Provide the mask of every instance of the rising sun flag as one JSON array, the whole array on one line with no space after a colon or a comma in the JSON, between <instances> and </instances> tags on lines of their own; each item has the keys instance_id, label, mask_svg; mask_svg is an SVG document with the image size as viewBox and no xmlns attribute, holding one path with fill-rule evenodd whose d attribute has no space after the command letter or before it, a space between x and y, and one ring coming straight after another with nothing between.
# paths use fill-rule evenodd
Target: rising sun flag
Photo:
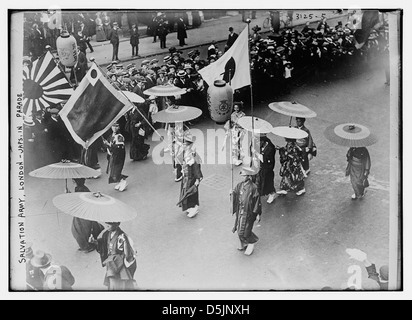
<instances>
[{"instance_id":1,"label":"rising sun flag","mask_svg":"<svg viewBox=\"0 0 412 320\"><path fill-rule=\"evenodd\" d=\"M74 91L63 72L59 68L50 52L46 52L46 54L34 61L31 67L23 67L23 106L24 120L26 124L32 124L33 113L51 106L57 103L68 100Z\"/></svg>"}]
</instances>

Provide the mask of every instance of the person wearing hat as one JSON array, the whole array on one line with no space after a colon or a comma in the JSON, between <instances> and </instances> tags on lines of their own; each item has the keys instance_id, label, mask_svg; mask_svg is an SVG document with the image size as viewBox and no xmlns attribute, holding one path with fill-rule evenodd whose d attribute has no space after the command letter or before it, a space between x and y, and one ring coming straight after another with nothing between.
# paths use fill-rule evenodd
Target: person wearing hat
<instances>
[{"instance_id":1,"label":"person wearing hat","mask_svg":"<svg viewBox=\"0 0 412 320\"><path fill-rule=\"evenodd\" d=\"M281 191L276 192L281 195L286 195L290 191L295 192L298 196L302 195L306 192L305 188L304 179L306 176L306 174L302 164L303 160L303 154L302 150L296 143L296 139L285 138L286 142L286 146L279 149L279 155L281 167L279 173L281 177L280 187Z\"/></svg>"},{"instance_id":2,"label":"person wearing hat","mask_svg":"<svg viewBox=\"0 0 412 320\"><path fill-rule=\"evenodd\" d=\"M157 35L159 36L160 44L160 48L162 49L166 49L166 38L169 31L169 28L168 21L166 20L162 17L159 21L157 28Z\"/></svg>"},{"instance_id":3,"label":"person wearing hat","mask_svg":"<svg viewBox=\"0 0 412 320\"><path fill-rule=\"evenodd\" d=\"M108 35L108 39L112 45L113 49L112 60L119 61L120 61L118 57L119 41L119 37L118 30L119 30L117 22L114 22L113 24L113 28L109 30Z\"/></svg>"},{"instance_id":4,"label":"person wearing hat","mask_svg":"<svg viewBox=\"0 0 412 320\"><path fill-rule=\"evenodd\" d=\"M138 53L139 53L139 33L136 24L133 24L131 29L130 32L130 43L132 47L132 56L140 57Z\"/></svg>"},{"instance_id":5,"label":"person wearing hat","mask_svg":"<svg viewBox=\"0 0 412 320\"><path fill-rule=\"evenodd\" d=\"M233 27L229 27L228 31L229 31L228 39L227 39L226 43L227 49L225 51L229 50L230 48L235 42L238 37L238 34L234 32L234 31Z\"/></svg>"},{"instance_id":6,"label":"person wearing hat","mask_svg":"<svg viewBox=\"0 0 412 320\"><path fill-rule=\"evenodd\" d=\"M346 169L345 176L350 176L350 180L355 193L351 196L352 200L363 198L365 196L366 190L365 190L369 185L368 178L370 171L371 165L371 161L369 153L366 147L351 147L348 151L346 156L348 164Z\"/></svg>"},{"instance_id":7,"label":"person wearing hat","mask_svg":"<svg viewBox=\"0 0 412 320\"><path fill-rule=\"evenodd\" d=\"M259 40L263 38L262 37L259 33L259 32L261 29L260 27L256 25L256 26L252 28L253 32L253 35L251 37L252 42L255 43L259 41L261 41Z\"/></svg>"},{"instance_id":8,"label":"person wearing hat","mask_svg":"<svg viewBox=\"0 0 412 320\"><path fill-rule=\"evenodd\" d=\"M201 160L196 151L193 145L194 140L192 135L186 130L183 135L183 146L180 153L177 154L177 158L182 167L182 177L183 175L181 186L179 206L181 206L183 212L187 212L187 217L192 218L199 213L199 185L203 178L203 175L201 169ZM185 197L189 190L195 188L195 189L189 196Z\"/></svg>"},{"instance_id":9,"label":"person wearing hat","mask_svg":"<svg viewBox=\"0 0 412 320\"><path fill-rule=\"evenodd\" d=\"M70 271L67 267L62 265L58 265L52 262L52 256L44 251L38 250L31 259L30 263L34 268L38 268L40 276L42 279L42 287L40 290L48 291L51 290L73 290L72 286L74 285L75 279Z\"/></svg>"},{"instance_id":10,"label":"person wearing hat","mask_svg":"<svg viewBox=\"0 0 412 320\"><path fill-rule=\"evenodd\" d=\"M134 275L137 267L136 254L133 241L120 227L120 222L105 222L105 231L100 234L96 239L92 234L89 239L90 243L96 246L96 249L100 256L102 267L106 267L106 272L103 284L108 287L108 290L122 291L127 290L132 290L136 289L136 282L134 279Z\"/></svg>"},{"instance_id":11,"label":"person wearing hat","mask_svg":"<svg viewBox=\"0 0 412 320\"><path fill-rule=\"evenodd\" d=\"M78 49L86 55L87 45L87 38L83 33L82 29L79 29L74 35L74 37L76 41Z\"/></svg>"},{"instance_id":12,"label":"person wearing hat","mask_svg":"<svg viewBox=\"0 0 412 320\"><path fill-rule=\"evenodd\" d=\"M186 89L186 94L181 95L180 99L178 99L177 104L189 106L194 106L194 98L193 94L195 89L193 83L189 78L187 72L183 70L180 70L177 74L177 76L174 81L174 85L179 88Z\"/></svg>"},{"instance_id":13,"label":"person wearing hat","mask_svg":"<svg viewBox=\"0 0 412 320\"><path fill-rule=\"evenodd\" d=\"M120 132L119 122L115 122L112 126L112 134L109 138L109 140L103 139L103 141L107 149L107 156L108 162L106 172L109 176L108 180L109 184L116 183L114 188L119 191L123 191L127 188L127 183L126 179L128 176L122 174L123 169L125 160L125 141L124 137Z\"/></svg>"},{"instance_id":14,"label":"person wearing hat","mask_svg":"<svg viewBox=\"0 0 412 320\"><path fill-rule=\"evenodd\" d=\"M309 161L312 160L313 156L316 155L316 147L313 141L310 131L305 125L306 118L298 117L296 117L296 125L295 127L308 133L308 136L302 139L298 139L296 142L299 147L301 148L303 155L303 160L302 164L303 168L307 176L310 172Z\"/></svg>"},{"instance_id":15,"label":"person wearing hat","mask_svg":"<svg viewBox=\"0 0 412 320\"><path fill-rule=\"evenodd\" d=\"M27 290L32 291L38 291L43 289L43 277L41 273L39 268L35 267L31 264L31 260L34 256L33 249L32 250L33 243L31 242L27 242L25 250L25 260L24 258L26 265L26 280Z\"/></svg>"},{"instance_id":16,"label":"person wearing hat","mask_svg":"<svg viewBox=\"0 0 412 320\"><path fill-rule=\"evenodd\" d=\"M218 48L216 44L216 42L217 41L213 40L208 48L208 57L210 57L212 55L216 55Z\"/></svg>"},{"instance_id":17,"label":"person wearing hat","mask_svg":"<svg viewBox=\"0 0 412 320\"><path fill-rule=\"evenodd\" d=\"M253 253L255 244L259 239L257 235L252 232L255 221L260 221L260 218L262 211L260 196L257 185L253 182L253 178L258 172L256 168L250 167L243 167L240 173L240 175L244 177L243 181L237 184L231 194L233 206L233 215L235 215L235 223L232 231L233 233L237 232L239 239L239 243L238 250L242 251L245 250L245 255L250 255Z\"/></svg>"},{"instance_id":18,"label":"person wearing hat","mask_svg":"<svg viewBox=\"0 0 412 320\"><path fill-rule=\"evenodd\" d=\"M187 28L185 23L182 17L179 17L177 20L177 38L179 41L179 46L183 47L184 46L186 45L185 40L187 38L187 34L186 30Z\"/></svg>"}]
</instances>

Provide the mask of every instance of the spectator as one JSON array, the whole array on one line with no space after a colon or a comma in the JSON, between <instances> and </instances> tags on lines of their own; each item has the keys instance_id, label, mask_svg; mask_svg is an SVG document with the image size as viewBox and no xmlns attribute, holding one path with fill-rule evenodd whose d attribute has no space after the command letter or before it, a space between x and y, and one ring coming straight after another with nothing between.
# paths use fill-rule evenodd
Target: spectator
<instances>
[{"instance_id":1,"label":"spectator","mask_svg":"<svg viewBox=\"0 0 412 320\"><path fill-rule=\"evenodd\" d=\"M130 32L130 43L132 47L132 56L140 57L139 52L139 33L136 25L134 23Z\"/></svg>"}]
</instances>

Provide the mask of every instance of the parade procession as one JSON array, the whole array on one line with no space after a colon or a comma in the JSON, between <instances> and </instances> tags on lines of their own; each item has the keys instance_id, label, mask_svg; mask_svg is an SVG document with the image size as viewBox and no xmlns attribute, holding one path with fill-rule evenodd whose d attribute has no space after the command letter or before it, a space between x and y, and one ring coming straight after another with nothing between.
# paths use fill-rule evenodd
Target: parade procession
<instances>
[{"instance_id":1,"label":"parade procession","mask_svg":"<svg viewBox=\"0 0 412 320\"><path fill-rule=\"evenodd\" d=\"M400 195L397 177L399 138L393 130L398 127L399 104L391 99L399 94L399 10L200 10L137 10L76 10L23 11L12 13L11 23L19 23L21 55L13 53L11 59L17 66L11 77L22 96L20 121L25 155L18 161L24 169L24 188L15 197L24 200L24 213L10 211L10 255L11 289L21 291L126 291L192 291L305 290L326 291L399 290L399 241L396 203L391 202ZM24 227L24 242L18 241L14 225Z\"/></svg>"}]
</instances>

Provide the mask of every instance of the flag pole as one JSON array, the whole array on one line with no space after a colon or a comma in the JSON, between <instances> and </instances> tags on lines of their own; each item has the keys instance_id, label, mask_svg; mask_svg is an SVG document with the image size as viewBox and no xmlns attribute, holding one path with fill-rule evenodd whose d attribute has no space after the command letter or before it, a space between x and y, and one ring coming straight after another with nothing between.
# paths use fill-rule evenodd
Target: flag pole
<instances>
[{"instance_id":1,"label":"flag pole","mask_svg":"<svg viewBox=\"0 0 412 320\"><path fill-rule=\"evenodd\" d=\"M149 126L151 127L156 134L160 137L161 141L163 141L164 137L160 135L160 134L151 124L138 108L136 108L136 109ZM102 73L106 78L106 79L110 81L109 77L106 74L103 69L99 66L95 60L96 59L92 57L91 59L90 57L90 61L95 64ZM111 82L115 87L131 104L132 105L134 105L134 103L123 93L121 89L116 83L112 82Z\"/></svg>"},{"instance_id":2,"label":"flag pole","mask_svg":"<svg viewBox=\"0 0 412 320\"><path fill-rule=\"evenodd\" d=\"M253 91L251 66L250 51L249 41L250 37L250 27L251 19L249 18L245 21L248 25L248 39L247 37L248 45L248 49L247 51L249 64L250 84L250 95L251 107L252 127L252 140L251 145L252 147L250 151L251 161L251 166L253 166L253 153L255 149L254 146L255 142L254 135L254 114L253 95Z\"/></svg>"}]
</instances>

